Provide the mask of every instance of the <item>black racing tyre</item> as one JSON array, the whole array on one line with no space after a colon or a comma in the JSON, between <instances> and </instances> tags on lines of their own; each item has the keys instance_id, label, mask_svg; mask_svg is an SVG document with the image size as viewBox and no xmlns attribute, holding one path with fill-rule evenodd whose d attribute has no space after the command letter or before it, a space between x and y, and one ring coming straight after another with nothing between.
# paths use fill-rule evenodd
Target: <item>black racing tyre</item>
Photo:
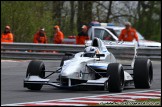
<instances>
[{"instance_id":1,"label":"black racing tyre","mask_svg":"<svg viewBox=\"0 0 162 107\"><path fill-rule=\"evenodd\" d=\"M68 60L74 57L72 56L63 56L62 61L61 59L60 67L63 66L65 60Z\"/></svg>"},{"instance_id":2,"label":"black racing tyre","mask_svg":"<svg viewBox=\"0 0 162 107\"><path fill-rule=\"evenodd\" d=\"M43 62L42 61L38 61L34 60L35 61L31 61L28 66L27 70L26 77L35 75L36 76L40 76L38 77L44 78L45 76L45 66ZM27 85L26 83L26 87L31 90L40 90L41 89L43 85L41 84L32 84L28 83Z\"/></svg>"},{"instance_id":3,"label":"black racing tyre","mask_svg":"<svg viewBox=\"0 0 162 107\"><path fill-rule=\"evenodd\" d=\"M143 59L138 58L136 59L135 60L133 73L134 73L133 79L134 77L134 82L135 88L149 88L151 87L151 83L153 79L153 69L151 60L149 59L141 58Z\"/></svg>"},{"instance_id":4,"label":"black racing tyre","mask_svg":"<svg viewBox=\"0 0 162 107\"><path fill-rule=\"evenodd\" d=\"M108 86L105 86L109 92L122 92L124 85L124 71L122 65L118 63L112 63L110 64L109 64L107 69L107 73L109 77L109 78L107 82L109 82L104 84Z\"/></svg>"}]
</instances>

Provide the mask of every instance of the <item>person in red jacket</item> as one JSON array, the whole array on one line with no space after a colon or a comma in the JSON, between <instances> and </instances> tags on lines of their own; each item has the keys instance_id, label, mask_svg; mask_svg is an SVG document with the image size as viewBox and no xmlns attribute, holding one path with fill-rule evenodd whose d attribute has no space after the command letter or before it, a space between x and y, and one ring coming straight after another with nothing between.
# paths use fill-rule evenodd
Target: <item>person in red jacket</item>
<instances>
[{"instance_id":1,"label":"person in red jacket","mask_svg":"<svg viewBox=\"0 0 162 107\"><path fill-rule=\"evenodd\" d=\"M57 25L55 26L54 27L55 32L54 37L54 41L52 41L56 44L61 44L62 43L64 38L64 34L60 31L60 27Z\"/></svg>"},{"instance_id":2,"label":"person in red jacket","mask_svg":"<svg viewBox=\"0 0 162 107\"><path fill-rule=\"evenodd\" d=\"M12 35L10 26L6 26L4 31L1 36L1 42L13 43L13 33Z\"/></svg>"},{"instance_id":3,"label":"person in red jacket","mask_svg":"<svg viewBox=\"0 0 162 107\"><path fill-rule=\"evenodd\" d=\"M87 34L88 29L86 25L84 25L82 26L82 30L78 35L77 37L76 35L76 44L83 44L84 45L85 44L85 40L89 40L88 32Z\"/></svg>"},{"instance_id":4,"label":"person in red jacket","mask_svg":"<svg viewBox=\"0 0 162 107\"><path fill-rule=\"evenodd\" d=\"M119 34L119 39L118 37L119 41L123 41L121 40L130 42L133 41L135 39L137 42L139 46L138 40L139 42L137 34L135 29L131 27L131 23L130 22L126 22L125 25L125 29L122 30L120 36Z\"/></svg>"},{"instance_id":5,"label":"person in red jacket","mask_svg":"<svg viewBox=\"0 0 162 107\"><path fill-rule=\"evenodd\" d=\"M40 29L34 36L33 42L36 43L45 43L43 44L47 43L47 37L45 31L45 29L44 28L40 28Z\"/></svg>"}]
</instances>

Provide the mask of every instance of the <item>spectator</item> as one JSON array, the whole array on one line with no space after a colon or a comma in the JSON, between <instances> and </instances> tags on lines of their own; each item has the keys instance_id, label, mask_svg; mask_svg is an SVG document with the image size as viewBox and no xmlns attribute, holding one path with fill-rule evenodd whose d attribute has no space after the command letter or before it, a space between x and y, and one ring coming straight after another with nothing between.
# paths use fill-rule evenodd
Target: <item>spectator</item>
<instances>
[{"instance_id":1,"label":"spectator","mask_svg":"<svg viewBox=\"0 0 162 107\"><path fill-rule=\"evenodd\" d=\"M77 37L76 35L76 44L85 44L85 40L89 40L88 31L88 29L86 25L84 25L82 26L82 30L78 35Z\"/></svg>"},{"instance_id":2,"label":"spectator","mask_svg":"<svg viewBox=\"0 0 162 107\"><path fill-rule=\"evenodd\" d=\"M43 44L47 43L47 37L45 31L45 29L44 28L40 28L40 30L34 35L34 39L33 42L36 43L45 43Z\"/></svg>"},{"instance_id":3,"label":"spectator","mask_svg":"<svg viewBox=\"0 0 162 107\"><path fill-rule=\"evenodd\" d=\"M122 30L120 35L119 36L119 41L121 41L121 40L130 42L134 40L134 38L137 42L139 46L138 40L139 42L137 34L135 29L131 27L131 23L130 22L126 22L125 25L125 29Z\"/></svg>"},{"instance_id":4,"label":"spectator","mask_svg":"<svg viewBox=\"0 0 162 107\"><path fill-rule=\"evenodd\" d=\"M12 35L10 26L5 26L5 29L1 36L1 42L4 42L13 43L13 33Z\"/></svg>"},{"instance_id":5,"label":"spectator","mask_svg":"<svg viewBox=\"0 0 162 107\"><path fill-rule=\"evenodd\" d=\"M54 32L55 30L54 39L54 43L57 44L61 44L62 43L64 38L64 34L60 31L60 29L58 25L54 26Z\"/></svg>"}]
</instances>

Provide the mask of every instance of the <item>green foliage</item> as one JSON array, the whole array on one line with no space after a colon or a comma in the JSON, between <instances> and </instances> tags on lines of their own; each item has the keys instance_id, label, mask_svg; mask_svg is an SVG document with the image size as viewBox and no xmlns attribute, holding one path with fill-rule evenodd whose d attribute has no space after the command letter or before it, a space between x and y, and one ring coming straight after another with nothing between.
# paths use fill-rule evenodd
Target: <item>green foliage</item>
<instances>
[{"instance_id":1,"label":"green foliage","mask_svg":"<svg viewBox=\"0 0 162 107\"><path fill-rule=\"evenodd\" d=\"M45 2L25 1L1 1L1 15L2 13L1 20L2 25L1 29L1 33L3 31L5 26L8 25L12 26L11 27L11 29L14 34L14 41L17 42L33 42L33 36L37 31L40 27L44 27L47 33L48 38L49 37L53 36L51 32L52 32L53 29L50 29L53 27L52 22L52 15L50 11L45 11L44 8Z\"/></svg>"},{"instance_id":2,"label":"green foliage","mask_svg":"<svg viewBox=\"0 0 162 107\"><path fill-rule=\"evenodd\" d=\"M65 25L61 27L62 32L63 32L65 37L72 36L74 36L78 34L76 24L74 24L74 29L73 30L68 26L71 24L69 20L70 20L70 17L65 17L67 18L62 19L62 23L64 23L61 25Z\"/></svg>"},{"instance_id":3,"label":"green foliage","mask_svg":"<svg viewBox=\"0 0 162 107\"><path fill-rule=\"evenodd\" d=\"M141 7L139 14L138 12L139 17L138 21L135 24L136 29L145 37L145 39L157 41L161 42L161 15L161 1L147 1L149 2L144 1L140 1L141 5L140 9Z\"/></svg>"},{"instance_id":4,"label":"green foliage","mask_svg":"<svg viewBox=\"0 0 162 107\"><path fill-rule=\"evenodd\" d=\"M83 24L87 24L92 21L93 18L97 17L101 17L105 20L106 17L102 17L101 13L97 14L95 15L93 12L95 7L93 7L94 1L85 1L87 2L82 1L74 2L73 5L73 9L68 5L64 6L66 5L63 4L70 3L70 1L1 1L1 33L3 32L6 25L10 25L11 29L15 36L14 37L14 42L33 42L33 37L34 35L40 27L44 27L48 38L48 43L53 43L53 32L54 34L53 27L58 23L65 36L66 37L70 35L77 35L79 31L80 31ZM132 23L135 28L147 39L151 40L160 41L161 43L161 1L138 1L138 3L141 3L140 8L136 15L139 17L134 18L135 16L133 18L129 16L130 15L125 11L135 11L139 8L133 9L135 10L130 10L130 8L126 9L124 9L126 7L121 8L125 10L124 11L124 16L128 16L127 18L132 22L136 19L135 23ZM116 20L117 23L118 17L122 17L122 11L120 11L119 15L115 16L113 16L113 9L120 9L120 8L114 5L112 5L111 13L110 11L109 13L111 17L112 15L112 20ZM110 1L105 1L107 2L100 2L102 3L96 7L101 6L105 9L100 11L105 15L109 14L105 11L104 11L107 7L103 5ZM114 2L121 4L123 2L117 1L113 1L113 4L115 3ZM124 3L128 3L127 7L131 6L128 1ZM73 14L69 15L71 11Z\"/></svg>"}]
</instances>

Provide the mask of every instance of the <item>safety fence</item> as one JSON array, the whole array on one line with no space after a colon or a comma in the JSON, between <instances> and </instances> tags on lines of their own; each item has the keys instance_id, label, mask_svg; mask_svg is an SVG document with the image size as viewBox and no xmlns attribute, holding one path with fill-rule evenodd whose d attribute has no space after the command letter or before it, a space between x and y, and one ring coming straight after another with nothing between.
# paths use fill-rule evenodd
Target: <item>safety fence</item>
<instances>
[{"instance_id":1,"label":"safety fence","mask_svg":"<svg viewBox=\"0 0 162 107\"><path fill-rule=\"evenodd\" d=\"M64 44L43 44L25 43L1 43L1 59L23 59L32 60L36 59L43 60L58 60L62 59L62 58L66 52L74 53L74 54L78 52L84 51L85 46L83 45ZM135 49L135 47L133 46L112 45L111 45L106 45L106 46L108 50L109 51L114 54L114 56L118 59L132 59L134 55ZM149 58L153 60L161 60L161 47L138 47L137 50L137 56L143 58Z\"/></svg>"}]
</instances>

